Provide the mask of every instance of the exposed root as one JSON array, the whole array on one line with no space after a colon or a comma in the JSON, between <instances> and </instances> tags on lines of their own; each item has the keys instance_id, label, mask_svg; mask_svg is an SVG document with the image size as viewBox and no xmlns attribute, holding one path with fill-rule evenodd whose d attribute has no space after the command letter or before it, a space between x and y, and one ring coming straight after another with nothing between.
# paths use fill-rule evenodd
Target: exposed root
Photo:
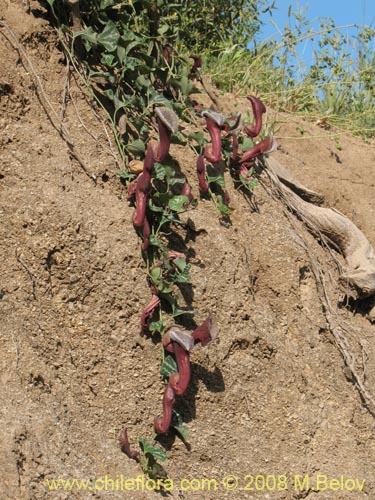
<instances>
[{"instance_id":1,"label":"exposed root","mask_svg":"<svg viewBox=\"0 0 375 500\"><path fill-rule=\"evenodd\" d=\"M296 193L291 183L286 183L279 175L280 168L284 169L275 159L268 159L266 163L270 173L281 180L280 186L289 206L307 225L314 233L324 237L342 252L348 265L346 270L340 277L354 287L358 297L366 297L375 294L375 253L369 241L359 228L349 219L335 209L319 207L302 199L300 193L305 193L309 191L298 183Z\"/></svg>"},{"instance_id":2,"label":"exposed root","mask_svg":"<svg viewBox=\"0 0 375 500\"><path fill-rule=\"evenodd\" d=\"M272 183L271 195L276 199L281 200L286 208L285 213L298 237L298 241L305 251L310 261L312 270L317 286L318 293L329 329L346 366L350 371L353 384L359 392L362 402L375 419L375 398L368 390L365 383L365 374L366 366L363 360L363 345L362 349L362 370L357 369L358 363L345 334L349 331L340 321L331 303L328 292L323 271L320 265L311 252L305 235L299 228L290 211L294 212L323 242L332 242L341 249L341 244L346 246L342 250L349 264L354 261L347 257L354 245L354 249L362 248L359 243L364 238L369 246L368 241L356 226L344 216L331 209L326 209L314 206L314 217L310 213L310 205L307 210L306 205L312 204L305 202L280 180L276 172L278 167L274 168L275 160L265 160L266 171ZM322 219L315 216L316 210L328 211L329 216ZM341 231L351 231L352 225L356 230L353 236L343 238ZM336 219L337 214L345 221L337 226ZM330 225L323 225L327 219ZM328 230L333 231L334 237ZM334 215L331 220L331 211Z\"/></svg>"},{"instance_id":3,"label":"exposed root","mask_svg":"<svg viewBox=\"0 0 375 500\"><path fill-rule=\"evenodd\" d=\"M297 194L304 200L308 202L312 203L316 205L321 205L324 201L324 197L322 194L315 192L303 185L296 179L291 175L289 171L278 162L271 157L267 161L272 167L273 172L276 174L279 180Z\"/></svg>"}]
</instances>

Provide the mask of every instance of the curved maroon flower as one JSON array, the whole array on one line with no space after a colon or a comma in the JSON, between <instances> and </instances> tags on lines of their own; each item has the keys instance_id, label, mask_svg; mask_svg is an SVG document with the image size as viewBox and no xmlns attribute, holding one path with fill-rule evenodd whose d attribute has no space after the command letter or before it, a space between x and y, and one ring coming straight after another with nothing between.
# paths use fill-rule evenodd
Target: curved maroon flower
<instances>
[{"instance_id":1,"label":"curved maroon flower","mask_svg":"<svg viewBox=\"0 0 375 500\"><path fill-rule=\"evenodd\" d=\"M154 428L156 433L161 434L166 434L168 431L171 424L172 418L172 411L175 400L175 395L174 391L169 383L165 388L163 399L163 417L155 417L154 422Z\"/></svg>"},{"instance_id":2,"label":"curved maroon flower","mask_svg":"<svg viewBox=\"0 0 375 500\"><path fill-rule=\"evenodd\" d=\"M210 135L211 141L211 145L206 146L205 151L205 158L212 163L216 163L222 160L221 151L221 130L223 126L224 122L224 117L222 114L212 111L205 111L201 114L206 118L206 124Z\"/></svg>"},{"instance_id":3,"label":"curved maroon flower","mask_svg":"<svg viewBox=\"0 0 375 500\"><path fill-rule=\"evenodd\" d=\"M176 342L173 342L174 352L176 359L178 369L178 373L172 373L169 378L169 383L176 395L182 396L186 391L190 381L191 372L190 371L190 359L189 352L184 349L181 345Z\"/></svg>"},{"instance_id":4,"label":"curved maroon flower","mask_svg":"<svg viewBox=\"0 0 375 500\"><path fill-rule=\"evenodd\" d=\"M199 155L198 159L197 160L197 166L196 166L199 184L199 188L201 192L207 192L209 188L209 186L208 182L206 178L206 173L204 159L203 155Z\"/></svg>"},{"instance_id":5,"label":"curved maroon flower","mask_svg":"<svg viewBox=\"0 0 375 500\"><path fill-rule=\"evenodd\" d=\"M194 345L194 340L192 337L191 332L182 329L178 326L176 327L172 327L167 333L172 344L173 345L176 343L180 345L185 351L189 352L193 349Z\"/></svg>"},{"instance_id":6,"label":"curved maroon flower","mask_svg":"<svg viewBox=\"0 0 375 500\"><path fill-rule=\"evenodd\" d=\"M217 326L216 322L210 314L207 319L192 332L192 336L195 344L200 342L202 346L207 345L210 341L215 340L219 334L219 330Z\"/></svg>"},{"instance_id":7,"label":"curved maroon flower","mask_svg":"<svg viewBox=\"0 0 375 500\"><path fill-rule=\"evenodd\" d=\"M242 157L239 162L241 164L248 161L253 159L263 154L275 151L277 148L277 144L273 136L271 135L258 143L245 153Z\"/></svg>"},{"instance_id":8,"label":"curved maroon flower","mask_svg":"<svg viewBox=\"0 0 375 500\"><path fill-rule=\"evenodd\" d=\"M219 331L213 319L210 315L204 322L191 333L181 329L177 326L170 328L165 334L162 341L164 349L175 355L178 368L178 372L170 374L168 386L166 386L163 398L163 418L155 417L154 422L155 432L164 434L167 433L171 424L173 407L175 400L175 395L183 395L186 391L190 381L191 372L190 371L190 352L196 343L200 343L204 346L219 335Z\"/></svg>"},{"instance_id":9,"label":"curved maroon flower","mask_svg":"<svg viewBox=\"0 0 375 500\"><path fill-rule=\"evenodd\" d=\"M155 161L162 163L166 158L169 152L170 145L171 141L171 134L177 132L178 128L178 118L176 114L170 109L166 107L158 107L154 109L157 116L158 129L159 133L159 142L156 144L152 142L152 148L154 149L154 153Z\"/></svg>"},{"instance_id":10,"label":"curved maroon flower","mask_svg":"<svg viewBox=\"0 0 375 500\"><path fill-rule=\"evenodd\" d=\"M174 353L174 343L177 343L187 351L190 352L194 346L194 341L192 337L190 332L184 330L179 326L177 325L170 328L164 335L162 341L163 346L169 353Z\"/></svg>"},{"instance_id":11,"label":"curved maroon flower","mask_svg":"<svg viewBox=\"0 0 375 500\"><path fill-rule=\"evenodd\" d=\"M146 212L147 196L149 188L149 184L147 184L144 174L143 173L139 175L137 180L135 192L136 203L136 207L133 216L133 222L134 226L139 227L143 227Z\"/></svg>"},{"instance_id":12,"label":"curved maroon flower","mask_svg":"<svg viewBox=\"0 0 375 500\"><path fill-rule=\"evenodd\" d=\"M159 297L155 294L153 294L150 302L143 311L141 315L141 336L143 336L148 330L154 310L160 305L160 301Z\"/></svg>"},{"instance_id":13,"label":"curved maroon flower","mask_svg":"<svg viewBox=\"0 0 375 500\"><path fill-rule=\"evenodd\" d=\"M121 450L124 453L130 458L135 460L138 461L140 453L138 451L132 450L131 450L128 438L127 429L124 427L121 432L119 438L119 442Z\"/></svg>"},{"instance_id":14,"label":"curved maroon flower","mask_svg":"<svg viewBox=\"0 0 375 500\"><path fill-rule=\"evenodd\" d=\"M255 120L255 124L252 124L245 127L245 131L248 136L253 138L257 136L260 132L262 127L262 115L266 112L266 108L260 99L253 96L248 96L247 98L251 103L252 109Z\"/></svg>"}]
</instances>

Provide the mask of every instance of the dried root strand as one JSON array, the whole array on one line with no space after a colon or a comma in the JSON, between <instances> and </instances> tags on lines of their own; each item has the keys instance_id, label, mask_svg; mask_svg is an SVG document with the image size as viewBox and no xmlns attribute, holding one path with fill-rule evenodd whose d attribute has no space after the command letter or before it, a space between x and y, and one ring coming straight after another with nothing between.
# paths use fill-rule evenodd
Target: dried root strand
<instances>
[{"instance_id":1,"label":"dried root strand","mask_svg":"<svg viewBox=\"0 0 375 500\"><path fill-rule=\"evenodd\" d=\"M307 189L298 182L294 184L283 177L279 178L280 166L285 174L285 169L275 160L271 158L266 161L268 170L277 178L282 181L279 185L292 210L300 216L313 233L323 237L341 251L347 261L347 270L341 275L341 279L349 283L354 289L359 297L366 297L375 294L375 253L369 241L360 229L348 218L334 209L317 206L302 199L300 193L307 194L310 200L320 200L319 195Z\"/></svg>"}]
</instances>

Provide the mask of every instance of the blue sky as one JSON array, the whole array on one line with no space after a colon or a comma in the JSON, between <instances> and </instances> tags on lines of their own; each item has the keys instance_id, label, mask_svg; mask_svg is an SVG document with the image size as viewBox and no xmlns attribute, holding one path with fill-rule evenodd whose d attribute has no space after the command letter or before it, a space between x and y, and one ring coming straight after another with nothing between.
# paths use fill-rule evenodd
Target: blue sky
<instances>
[{"instance_id":1,"label":"blue sky","mask_svg":"<svg viewBox=\"0 0 375 500\"><path fill-rule=\"evenodd\" d=\"M277 41L281 41L281 34L270 20L277 24L281 32L288 20L288 14L289 6L292 5L292 10L298 12L301 10L306 18L311 21L311 26L315 31L319 31L320 18L325 18L329 17L333 19L336 27L351 25L355 24L359 26L370 26L375 30L375 0L275 0L276 9L273 10L271 18L268 13L263 18L264 24L261 34L257 37L264 40L271 37ZM317 37L314 41L306 40L297 47L298 58L302 65L309 67L312 63L313 43L316 47ZM340 32L350 39L357 34L357 28L345 28ZM293 23L291 27L293 30Z\"/></svg>"},{"instance_id":2,"label":"blue sky","mask_svg":"<svg viewBox=\"0 0 375 500\"><path fill-rule=\"evenodd\" d=\"M285 24L288 18L288 11L289 5L292 5L293 9L298 11L301 7L305 11L308 7L308 18L313 19L320 17L332 17L335 22L336 26L352 24L364 25L369 25L375 28L375 0L312 0L308 1L300 0L276 0L276 8L273 12L272 19L282 28ZM276 28L269 22L265 19L266 23L263 29L263 36L266 37L273 35L277 32ZM317 27L319 23L313 23Z\"/></svg>"}]
</instances>

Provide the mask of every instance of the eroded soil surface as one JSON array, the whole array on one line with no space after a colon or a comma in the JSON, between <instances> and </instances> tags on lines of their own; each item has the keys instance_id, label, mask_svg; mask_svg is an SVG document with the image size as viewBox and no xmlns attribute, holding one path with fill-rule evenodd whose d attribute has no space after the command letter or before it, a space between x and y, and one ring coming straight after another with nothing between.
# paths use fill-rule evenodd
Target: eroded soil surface
<instances>
[{"instance_id":1,"label":"eroded soil surface","mask_svg":"<svg viewBox=\"0 0 375 500\"><path fill-rule=\"evenodd\" d=\"M151 440L153 418L161 412L160 344L139 336L139 314L150 298L139 241L131 223L133 208L126 202L126 191L119 181L119 160L109 131L95 108L68 72L54 32L36 1L28 15L20 1L0 0L2 24L0 39L1 166L0 171L1 214L0 303L1 364L0 499L85 498L158 498L162 494L150 491L112 491L110 487L88 491L49 491L46 479L136 478L141 472L139 466L120 452L117 441L120 430L126 424L132 444L142 435ZM198 309L197 323L211 312L216 315L221 331L219 340L204 349L194 349L192 385L177 404L190 432L188 448L177 436L161 441L169 456L164 468L176 486L170 498L218 498L354 500L375 498L375 440L374 417L361 399L330 332L312 270L311 256L323 271L329 296L337 321L344 326L349 349L369 391L375 393L375 326L368 321L364 310L340 306L347 291L338 282L339 271L333 259L296 218L290 216L260 183L250 201L227 180L234 210L230 224L221 224L212 202L202 200L190 215L195 227L178 246L190 257L193 307ZM375 146L340 134L341 150L336 147L332 132L283 114L275 116L280 123L278 159L303 183L325 195L326 206L333 206L351 218L375 245ZM362 491L328 490L317 492L299 486L296 476L311 475L313 488L317 475L365 481ZM52 115L46 97L69 133L87 171L68 153L67 145L46 114L41 102ZM198 194L193 153L175 145L171 152ZM182 479L217 479L217 491L203 491L205 483L193 483L197 491L176 491ZM268 475L279 481L275 489L272 480L264 491L257 491L249 475ZM223 96L226 112L247 108L245 99ZM230 475L239 477L239 487L255 489L227 491L221 481ZM33 71L12 45L11 28L27 53ZM44 97L36 83L36 75L45 90ZM270 111L268 121L276 119Z\"/></svg>"}]
</instances>

